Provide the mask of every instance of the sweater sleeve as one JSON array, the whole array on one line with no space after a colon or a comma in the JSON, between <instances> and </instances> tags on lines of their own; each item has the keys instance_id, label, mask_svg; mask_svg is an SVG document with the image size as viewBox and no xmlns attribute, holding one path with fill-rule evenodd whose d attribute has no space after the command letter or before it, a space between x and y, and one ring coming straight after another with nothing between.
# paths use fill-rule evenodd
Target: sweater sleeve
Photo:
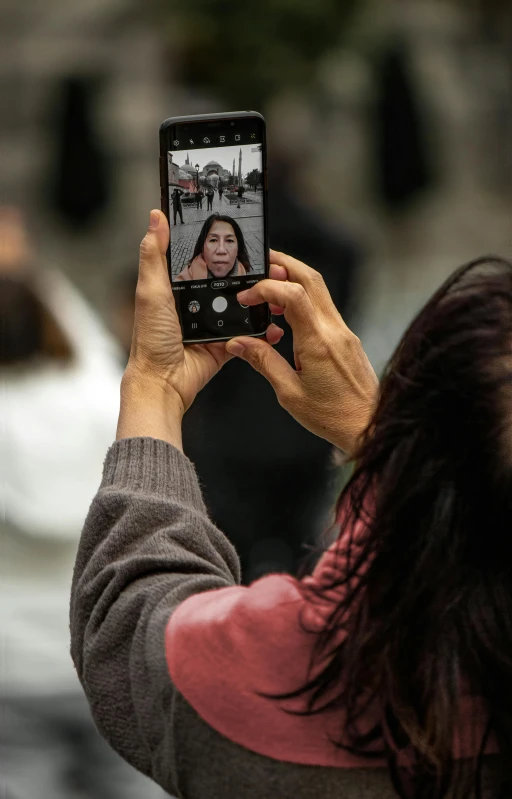
<instances>
[{"instance_id":1,"label":"sweater sleeve","mask_svg":"<svg viewBox=\"0 0 512 799\"><path fill-rule=\"evenodd\" d=\"M163 441L147 438L135 438L117 441L107 453L102 483L91 505L80 540L73 578L70 615L72 656L98 729L116 751L138 769L152 778L168 791L177 793L174 760L172 721L175 692L165 660L165 628L174 609L189 596L200 592L232 586L240 582L240 564L234 548L208 518L193 465L183 454Z\"/></svg>"}]
</instances>

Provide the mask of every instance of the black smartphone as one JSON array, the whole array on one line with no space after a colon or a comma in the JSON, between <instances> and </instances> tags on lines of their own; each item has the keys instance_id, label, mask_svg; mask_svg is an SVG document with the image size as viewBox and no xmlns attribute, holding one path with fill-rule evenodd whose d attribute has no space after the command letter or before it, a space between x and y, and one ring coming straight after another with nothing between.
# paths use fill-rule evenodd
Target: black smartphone
<instances>
[{"instance_id":1,"label":"black smartphone","mask_svg":"<svg viewBox=\"0 0 512 799\"><path fill-rule=\"evenodd\" d=\"M270 322L270 313L267 303L252 307L242 306L237 299L237 293L268 276L268 242L265 120L259 112L244 111L169 118L160 126L160 168L161 206L169 221L171 234L167 257L169 274L185 343L209 342L229 339L238 335L263 336Z\"/></svg>"}]
</instances>

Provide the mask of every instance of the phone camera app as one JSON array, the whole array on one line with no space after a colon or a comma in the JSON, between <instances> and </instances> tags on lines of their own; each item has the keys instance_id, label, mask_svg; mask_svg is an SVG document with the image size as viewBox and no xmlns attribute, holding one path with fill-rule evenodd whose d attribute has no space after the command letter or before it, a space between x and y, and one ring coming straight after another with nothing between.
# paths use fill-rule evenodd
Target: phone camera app
<instances>
[{"instance_id":1,"label":"phone camera app","mask_svg":"<svg viewBox=\"0 0 512 799\"><path fill-rule=\"evenodd\" d=\"M219 290L226 287L226 281L247 276L263 277L265 270L262 155L261 148L241 143L218 146L214 145L207 148L193 148L168 152L169 217L172 230L171 239L171 280L176 285L191 281L199 283L205 281L210 288ZM203 143L212 144L209 137L202 137ZM234 138L240 140L240 134L236 134Z\"/></svg>"}]
</instances>

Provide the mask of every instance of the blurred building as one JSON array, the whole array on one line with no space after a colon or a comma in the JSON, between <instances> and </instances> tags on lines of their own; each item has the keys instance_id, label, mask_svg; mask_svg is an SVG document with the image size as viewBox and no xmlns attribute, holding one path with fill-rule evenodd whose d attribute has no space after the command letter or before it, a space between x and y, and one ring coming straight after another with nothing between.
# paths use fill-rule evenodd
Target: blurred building
<instances>
[{"instance_id":1,"label":"blurred building","mask_svg":"<svg viewBox=\"0 0 512 799\"><path fill-rule=\"evenodd\" d=\"M510 5L496 0L482 6L446 0L361 0L351 29L339 33L340 47L328 50L313 69L313 89L290 93L276 81L276 93L266 102L270 151L291 153L296 193L306 196L335 225L342 218L365 240L369 256L361 278L358 328L377 367L382 364L405 324L432 289L456 264L482 252L510 253L511 118L510 109ZM147 209L159 203L158 166L158 128L162 119L173 114L222 110L222 85L205 93L190 91L177 80L179 65L168 56L173 25L161 23L168 10L160 5L159 18L132 0L77 0L73 3L4 0L2 27L4 73L0 149L3 201L21 203L30 214L47 262L60 265L104 313L105 281L133 257L147 222ZM381 59L390 41L402 42L421 118L422 133L435 175L428 192L392 211L384 205L376 187L375 113ZM101 211L86 227L73 227L48 201L52 175L56 169L63 80L72 76L86 80L91 130L110 170ZM194 165L178 165L192 177Z\"/></svg>"},{"instance_id":2,"label":"blurred building","mask_svg":"<svg viewBox=\"0 0 512 799\"><path fill-rule=\"evenodd\" d=\"M0 141L0 156L3 165L0 201L23 206L40 243L42 258L47 264L58 264L100 309L105 312L105 283L118 267L136 255L139 242L146 228L149 209L159 204L158 146L158 126L180 101L165 84L162 63L163 42L146 8L130 0L77 1L49 0L42 5L33 0L20 4L10 0L3 0L1 34L4 75L0 100L3 123ZM109 169L110 179L107 199L101 212L84 227L71 225L50 203L51 189L61 153L59 147L64 111L63 85L70 77L84 81L87 86L92 132ZM75 191L80 194L80 180Z\"/></svg>"},{"instance_id":3,"label":"blurred building","mask_svg":"<svg viewBox=\"0 0 512 799\"><path fill-rule=\"evenodd\" d=\"M327 136L315 153L303 182L308 184L327 214L342 215L368 244L368 256L360 277L357 330L375 367L381 369L409 321L429 295L455 267L478 255L493 253L511 256L512 175L511 122L512 50L510 40L512 6L489 4L480 14L477 5L451 2L368 2L345 46L336 53L328 53L319 68L320 94ZM400 50L416 109L416 124L420 127L422 146L430 171L428 186L398 204L386 203L381 192L382 142L378 140L379 110L397 87L383 81L383 68L391 52ZM408 144L399 128L403 121L399 114L394 123L397 143L406 149ZM313 129L314 121L309 115L300 127L306 134ZM398 171L402 162L400 150L389 167Z\"/></svg>"},{"instance_id":4,"label":"blurred building","mask_svg":"<svg viewBox=\"0 0 512 799\"><path fill-rule=\"evenodd\" d=\"M168 163L168 167L169 185L180 185L180 175L182 175L183 179L188 179L188 174L184 170L180 170L179 164L174 163L172 154L168 153L167 161Z\"/></svg>"}]
</instances>

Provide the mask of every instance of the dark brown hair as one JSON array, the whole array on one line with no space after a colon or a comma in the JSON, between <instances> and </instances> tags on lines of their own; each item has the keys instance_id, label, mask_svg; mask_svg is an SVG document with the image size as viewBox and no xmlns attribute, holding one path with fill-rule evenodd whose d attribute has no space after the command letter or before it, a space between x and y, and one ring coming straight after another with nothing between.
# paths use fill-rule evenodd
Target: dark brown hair
<instances>
[{"instance_id":1,"label":"dark brown hair","mask_svg":"<svg viewBox=\"0 0 512 799\"><path fill-rule=\"evenodd\" d=\"M433 296L407 330L384 373L377 409L354 461L354 472L339 500L338 509L344 516L343 529L349 533L347 560L329 589L344 586L345 592L315 646L314 660L330 652L328 665L290 696L307 696L306 714L341 706L348 715L336 745L364 754L369 739L380 740L395 784L402 797L434 797L479 795L481 759L490 732L497 738L503 764L503 788L497 796L512 796L512 264L497 257L476 260L456 271ZM480 755L463 762L453 759L453 738L461 677L467 679L474 695L484 697L490 720L475 745ZM364 737L358 731L358 719L375 701L379 708L380 723ZM408 754L408 768L398 767L398 751ZM356 545L353 530L363 525L363 542ZM333 643L341 628L348 633L343 644Z\"/></svg>"}]
</instances>

